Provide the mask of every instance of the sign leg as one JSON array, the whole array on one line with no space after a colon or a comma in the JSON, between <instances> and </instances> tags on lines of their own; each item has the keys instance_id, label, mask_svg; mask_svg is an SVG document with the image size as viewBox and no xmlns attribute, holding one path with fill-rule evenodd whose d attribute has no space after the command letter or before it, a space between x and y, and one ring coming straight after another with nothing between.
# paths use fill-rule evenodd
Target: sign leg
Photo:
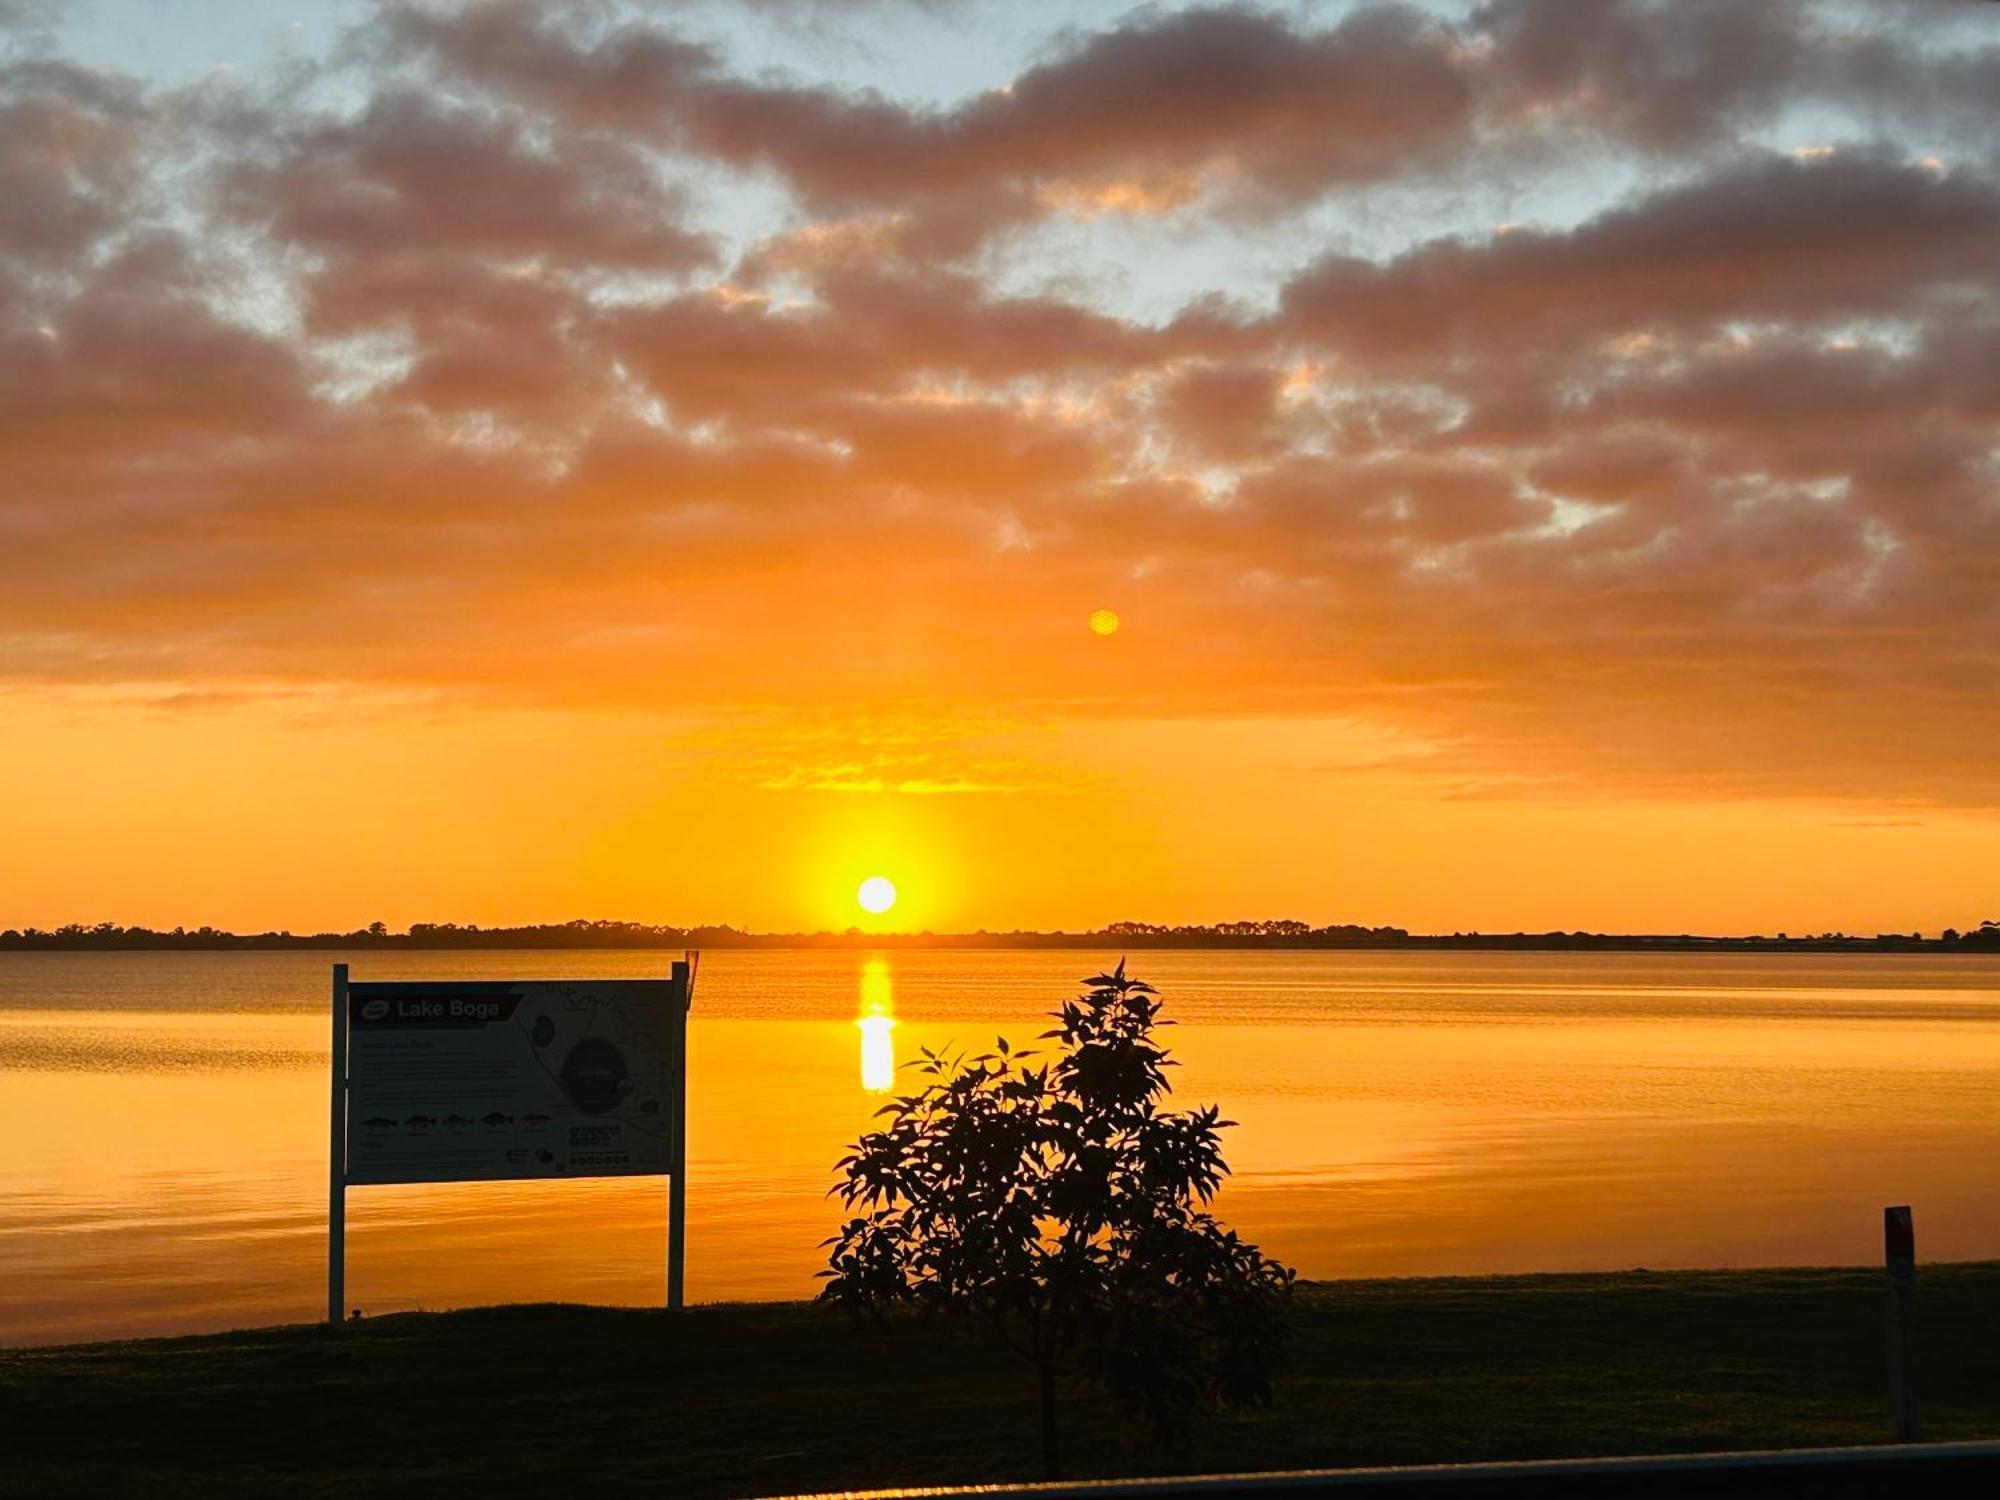
<instances>
[{"instance_id":1,"label":"sign leg","mask_svg":"<svg viewBox=\"0 0 2000 1500\"><path fill-rule=\"evenodd\" d=\"M673 1142L669 1195L666 1282L666 1305L671 1311L684 1307L685 1239L686 1100L687 1058L687 1015L692 999L692 963L676 962L671 970L679 991L675 1012L676 1045L673 1090Z\"/></svg>"},{"instance_id":2,"label":"sign leg","mask_svg":"<svg viewBox=\"0 0 2000 1500\"><path fill-rule=\"evenodd\" d=\"M333 965L332 992L332 1037L329 1146L328 1267L328 1322L338 1328L344 1319L344 1268L346 1121L348 1026L348 965Z\"/></svg>"},{"instance_id":3,"label":"sign leg","mask_svg":"<svg viewBox=\"0 0 2000 1500\"><path fill-rule=\"evenodd\" d=\"M685 1232L685 1192L683 1175L677 1171L670 1179L667 1265L666 1306L678 1311L684 1304Z\"/></svg>"}]
</instances>

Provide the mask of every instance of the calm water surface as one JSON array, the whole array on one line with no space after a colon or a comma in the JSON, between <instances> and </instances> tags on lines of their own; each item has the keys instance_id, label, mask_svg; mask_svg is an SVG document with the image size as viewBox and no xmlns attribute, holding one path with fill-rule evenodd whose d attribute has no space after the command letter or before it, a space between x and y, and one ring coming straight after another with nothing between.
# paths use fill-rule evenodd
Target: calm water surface
<instances>
[{"instance_id":1,"label":"calm water surface","mask_svg":"<svg viewBox=\"0 0 2000 1500\"><path fill-rule=\"evenodd\" d=\"M1914 1202L1925 1259L2000 1256L2000 959L1965 957L1146 953L1132 965L1166 996L1181 1103L1220 1102L1234 1119L1224 1215L1309 1276L1871 1261L1878 1256L1881 1205ZM0 965L0 1344L133 1335L312 1319L323 1311L328 964L346 956L357 979L657 974L668 954L11 954ZM689 1297L698 1300L806 1296L837 1209L823 1197L831 1164L879 1105L887 1071L922 1045L1020 1040L1108 954L946 952L705 954L690 1031ZM349 1301L370 1313L524 1298L654 1303L661 1297L666 1186L656 1180L353 1189L349 1196Z\"/></svg>"}]
</instances>

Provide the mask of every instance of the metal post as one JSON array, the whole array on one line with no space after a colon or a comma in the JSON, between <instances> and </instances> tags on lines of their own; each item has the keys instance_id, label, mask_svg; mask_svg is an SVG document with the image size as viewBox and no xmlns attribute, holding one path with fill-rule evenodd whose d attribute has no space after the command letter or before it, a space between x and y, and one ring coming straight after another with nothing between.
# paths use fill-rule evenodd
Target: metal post
<instances>
[{"instance_id":1,"label":"metal post","mask_svg":"<svg viewBox=\"0 0 2000 1500\"><path fill-rule=\"evenodd\" d=\"M343 963L333 965L332 974L329 1161L328 1322L337 1327L343 1323L344 1291L344 1269L346 1118L348 1067L348 966Z\"/></svg>"},{"instance_id":2,"label":"metal post","mask_svg":"<svg viewBox=\"0 0 2000 1500\"><path fill-rule=\"evenodd\" d=\"M671 1311L684 1307L685 1235L685 1208L687 1037L687 1014L691 1006L695 954L671 967L679 1003L675 1007L675 1061L672 1102L673 1140L670 1181L666 1281L666 1305Z\"/></svg>"},{"instance_id":3,"label":"metal post","mask_svg":"<svg viewBox=\"0 0 2000 1500\"><path fill-rule=\"evenodd\" d=\"M1889 1376L1893 1439L1898 1442L1920 1442L1920 1430L1916 1375L1916 1345L1914 1319L1916 1277L1913 1218L1910 1206L1893 1206L1884 1209L1885 1260L1889 1287Z\"/></svg>"}]
</instances>

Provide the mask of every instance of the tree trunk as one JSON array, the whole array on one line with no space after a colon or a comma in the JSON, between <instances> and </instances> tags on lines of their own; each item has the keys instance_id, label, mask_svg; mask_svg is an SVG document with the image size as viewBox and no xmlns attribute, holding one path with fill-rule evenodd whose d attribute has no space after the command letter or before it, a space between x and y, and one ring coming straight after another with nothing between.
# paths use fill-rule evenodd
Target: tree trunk
<instances>
[{"instance_id":1,"label":"tree trunk","mask_svg":"<svg viewBox=\"0 0 2000 1500\"><path fill-rule=\"evenodd\" d=\"M1043 1440L1044 1479L1055 1480L1061 1477L1060 1454L1059 1450L1054 1359L1046 1356L1040 1364L1040 1392Z\"/></svg>"}]
</instances>

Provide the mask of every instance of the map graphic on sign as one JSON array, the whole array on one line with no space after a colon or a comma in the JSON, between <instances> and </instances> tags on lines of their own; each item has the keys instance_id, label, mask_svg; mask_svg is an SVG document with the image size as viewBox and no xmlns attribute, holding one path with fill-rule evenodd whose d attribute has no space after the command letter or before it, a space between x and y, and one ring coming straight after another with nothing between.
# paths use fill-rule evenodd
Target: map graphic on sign
<instances>
[{"instance_id":1,"label":"map graphic on sign","mask_svg":"<svg viewBox=\"0 0 2000 1500\"><path fill-rule=\"evenodd\" d=\"M575 981L355 983L348 986L347 1182L365 1184L663 1174L673 1169L679 1011L687 1005L687 985L677 980L579 980Z\"/></svg>"}]
</instances>

